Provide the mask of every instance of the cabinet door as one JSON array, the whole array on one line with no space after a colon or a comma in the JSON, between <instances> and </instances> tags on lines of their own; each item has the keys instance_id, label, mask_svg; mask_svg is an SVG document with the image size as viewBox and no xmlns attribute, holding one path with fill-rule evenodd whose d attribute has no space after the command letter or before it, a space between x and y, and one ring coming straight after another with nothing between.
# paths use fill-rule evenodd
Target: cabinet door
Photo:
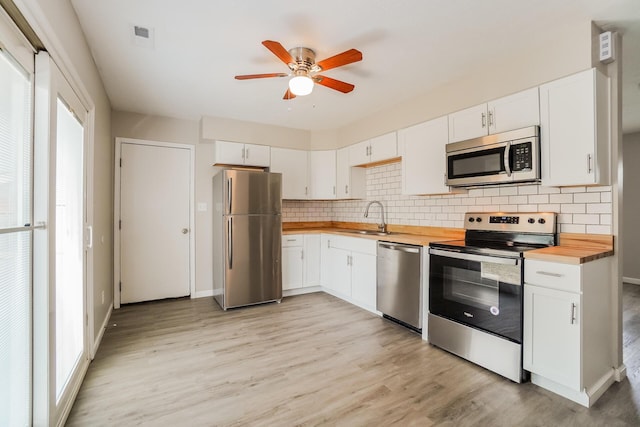
<instances>
[{"instance_id":1,"label":"cabinet door","mask_svg":"<svg viewBox=\"0 0 640 427\"><path fill-rule=\"evenodd\" d=\"M448 121L446 116L398 131L399 143L403 145L402 162L402 194L408 195L427 194L440 194L450 192L449 187L445 185L446 159L445 145L448 141Z\"/></svg>"},{"instance_id":2,"label":"cabinet door","mask_svg":"<svg viewBox=\"0 0 640 427\"><path fill-rule=\"evenodd\" d=\"M304 277L303 282L305 287L316 286L320 285L321 267L321 236L317 234L308 234L304 236Z\"/></svg>"},{"instance_id":3,"label":"cabinet door","mask_svg":"<svg viewBox=\"0 0 640 427\"><path fill-rule=\"evenodd\" d=\"M394 158L398 156L397 143L397 132L391 132L386 134L375 137L370 140L370 152L369 150L370 158L369 162L376 162Z\"/></svg>"},{"instance_id":4,"label":"cabinet door","mask_svg":"<svg viewBox=\"0 0 640 427\"><path fill-rule=\"evenodd\" d=\"M349 165L352 166L362 165L366 164L370 162L369 149L370 151L370 144L368 140L349 146Z\"/></svg>"},{"instance_id":5,"label":"cabinet door","mask_svg":"<svg viewBox=\"0 0 640 427\"><path fill-rule=\"evenodd\" d=\"M349 146L336 151L336 175L337 199L352 199L365 197L366 183L366 170L363 168L351 167L349 161Z\"/></svg>"},{"instance_id":6,"label":"cabinet door","mask_svg":"<svg viewBox=\"0 0 640 427\"><path fill-rule=\"evenodd\" d=\"M299 288L303 287L303 247L282 247L282 289L285 290Z\"/></svg>"},{"instance_id":7,"label":"cabinet door","mask_svg":"<svg viewBox=\"0 0 640 427\"><path fill-rule=\"evenodd\" d=\"M489 134L512 130L540 124L539 103L539 95L538 88L536 87L518 93L495 100L488 103L488 116Z\"/></svg>"},{"instance_id":8,"label":"cabinet door","mask_svg":"<svg viewBox=\"0 0 640 427\"><path fill-rule=\"evenodd\" d=\"M214 141L214 164L235 165L244 165L244 144L240 143L221 141Z\"/></svg>"},{"instance_id":9,"label":"cabinet door","mask_svg":"<svg viewBox=\"0 0 640 427\"><path fill-rule=\"evenodd\" d=\"M609 180L607 120L601 110L609 111L605 103L601 106L602 98L607 98L606 77L592 69L540 86L541 144L542 184L548 186L564 186L594 184L607 184ZM596 80L603 82L596 93ZM597 92L600 99L596 99ZM597 104L600 111L596 111ZM600 118L596 123L596 116ZM599 158L598 154L604 158Z\"/></svg>"},{"instance_id":10,"label":"cabinet door","mask_svg":"<svg viewBox=\"0 0 640 427\"><path fill-rule=\"evenodd\" d=\"M578 294L550 289L533 285L525 284L524 289L523 365L526 370L576 390L581 390L581 330L580 296Z\"/></svg>"},{"instance_id":11,"label":"cabinet door","mask_svg":"<svg viewBox=\"0 0 640 427\"><path fill-rule=\"evenodd\" d=\"M282 199L290 199L299 200L308 198L308 194L307 177L308 173L307 162L307 152L302 150L298 150L279 148L271 148L271 163L270 172L277 172L282 174Z\"/></svg>"},{"instance_id":12,"label":"cabinet door","mask_svg":"<svg viewBox=\"0 0 640 427\"><path fill-rule=\"evenodd\" d=\"M329 253L331 244L331 235L325 234L321 234L320 253L320 281L322 286L328 287L331 280L331 266Z\"/></svg>"},{"instance_id":13,"label":"cabinet door","mask_svg":"<svg viewBox=\"0 0 640 427\"><path fill-rule=\"evenodd\" d=\"M325 285L330 289L334 291L341 296L346 297L351 297L351 252L342 249L332 248L328 252L330 271L330 276L328 281Z\"/></svg>"},{"instance_id":14,"label":"cabinet door","mask_svg":"<svg viewBox=\"0 0 640 427\"><path fill-rule=\"evenodd\" d=\"M372 255L353 252L351 264L351 296L353 300L371 309L376 309L376 294L377 290L376 281L376 256Z\"/></svg>"},{"instance_id":15,"label":"cabinet door","mask_svg":"<svg viewBox=\"0 0 640 427\"><path fill-rule=\"evenodd\" d=\"M270 167L270 147L268 146L261 145L245 144L244 150L245 148L244 156L245 154L244 163L245 165L266 167Z\"/></svg>"},{"instance_id":16,"label":"cabinet door","mask_svg":"<svg viewBox=\"0 0 640 427\"><path fill-rule=\"evenodd\" d=\"M448 116L449 132L449 142L455 142L483 136L488 134L487 104L483 104L472 107L453 113Z\"/></svg>"},{"instance_id":17,"label":"cabinet door","mask_svg":"<svg viewBox=\"0 0 640 427\"><path fill-rule=\"evenodd\" d=\"M313 151L309 152L309 184L311 199L318 199L323 200L336 198L336 154L335 150L325 150L321 151Z\"/></svg>"}]
</instances>

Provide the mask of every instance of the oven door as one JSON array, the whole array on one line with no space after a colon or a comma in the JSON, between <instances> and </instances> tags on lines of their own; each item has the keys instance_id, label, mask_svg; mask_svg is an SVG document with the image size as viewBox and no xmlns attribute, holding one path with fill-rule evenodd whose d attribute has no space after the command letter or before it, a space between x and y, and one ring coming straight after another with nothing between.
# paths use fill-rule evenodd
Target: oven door
<instances>
[{"instance_id":1,"label":"oven door","mask_svg":"<svg viewBox=\"0 0 640 427\"><path fill-rule=\"evenodd\" d=\"M506 258L472 254L430 248L429 298L429 313L504 337L517 343L522 343L522 299L523 265L521 258Z\"/></svg>"}]
</instances>

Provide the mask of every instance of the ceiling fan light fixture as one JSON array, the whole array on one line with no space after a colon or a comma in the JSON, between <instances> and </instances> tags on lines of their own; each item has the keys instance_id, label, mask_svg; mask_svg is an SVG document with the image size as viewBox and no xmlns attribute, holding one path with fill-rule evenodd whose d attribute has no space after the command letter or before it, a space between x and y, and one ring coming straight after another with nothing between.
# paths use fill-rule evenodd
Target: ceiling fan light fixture
<instances>
[{"instance_id":1,"label":"ceiling fan light fixture","mask_svg":"<svg viewBox=\"0 0 640 427\"><path fill-rule=\"evenodd\" d=\"M289 84L289 88L292 93L297 96L302 96L309 95L312 91L314 86L314 82L310 77L303 75L298 75L290 79Z\"/></svg>"}]
</instances>

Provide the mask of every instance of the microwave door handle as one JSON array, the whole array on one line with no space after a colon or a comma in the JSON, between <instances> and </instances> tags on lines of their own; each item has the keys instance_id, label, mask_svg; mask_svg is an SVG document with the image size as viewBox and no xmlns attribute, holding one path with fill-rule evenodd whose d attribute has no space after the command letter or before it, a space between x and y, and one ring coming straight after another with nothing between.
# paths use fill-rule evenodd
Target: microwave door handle
<instances>
[{"instance_id":1,"label":"microwave door handle","mask_svg":"<svg viewBox=\"0 0 640 427\"><path fill-rule=\"evenodd\" d=\"M505 148L503 161L504 161L505 170L508 177L510 177L512 173L510 163L510 156L511 142L507 142Z\"/></svg>"}]
</instances>

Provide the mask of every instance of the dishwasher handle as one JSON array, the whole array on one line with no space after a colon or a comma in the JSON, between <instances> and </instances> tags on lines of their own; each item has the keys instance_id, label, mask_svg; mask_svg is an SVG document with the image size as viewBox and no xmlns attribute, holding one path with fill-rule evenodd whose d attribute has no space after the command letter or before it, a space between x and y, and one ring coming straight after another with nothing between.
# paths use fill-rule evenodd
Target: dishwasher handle
<instances>
[{"instance_id":1,"label":"dishwasher handle","mask_svg":"<svg viewBox=\"0 0 640 427\"><path fill-rule=\"evenodd\" d=\"M414 253L420 253L421 249L416 247L391 243L387 243L379 242L377 246L386 249L399 251L403 252Z\"/></svg>"}]
</instances>

